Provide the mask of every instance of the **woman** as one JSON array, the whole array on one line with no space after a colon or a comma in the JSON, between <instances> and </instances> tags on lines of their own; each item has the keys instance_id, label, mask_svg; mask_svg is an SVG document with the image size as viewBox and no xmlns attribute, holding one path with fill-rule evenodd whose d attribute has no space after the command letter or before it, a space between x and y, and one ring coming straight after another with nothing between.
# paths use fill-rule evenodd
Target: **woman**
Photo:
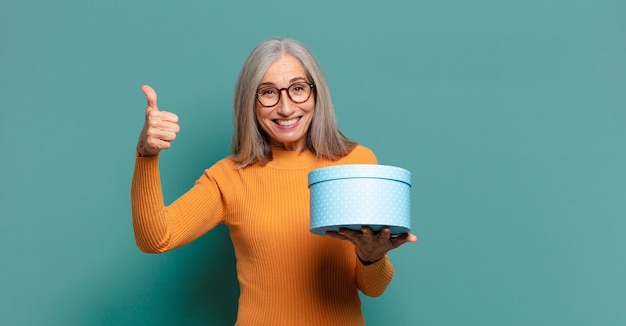
<instances>
[{"instance_id":1,"label":"woman","mask_svg":"<svg viewBox=\"0 0 626 326\"><path fill-rule=\"evenodd\" d=\"M391 238L389 227L375 233L368 228L358 231L342 229L338 232L329 232L329 237L320 237L309 232L309 195L307 185L307 173L314 169L337 164L376 164L376 158L370 150L347 139L338 129L327 83L315 59L303 45L291 39L270 39L257 46L242 67L236 86L234 100L235 124L231 155L207 169L190 190L169 206L164 205L158 169L158 155L160 150L169 148L179 130L178 117L172 113L158 110L156 93L148 86L142 87L147 99L146 121L138 142L136 163L131 192L133 223L137 245L143 252L160 253L188 244L221 223L228 225L235 252L240 292L237 325L364 325L358 290L369 296L380 296L391 280L394 271L386 252L406 242L416 242L416 237L410 233Z\"/></svg>"}]
</instances>

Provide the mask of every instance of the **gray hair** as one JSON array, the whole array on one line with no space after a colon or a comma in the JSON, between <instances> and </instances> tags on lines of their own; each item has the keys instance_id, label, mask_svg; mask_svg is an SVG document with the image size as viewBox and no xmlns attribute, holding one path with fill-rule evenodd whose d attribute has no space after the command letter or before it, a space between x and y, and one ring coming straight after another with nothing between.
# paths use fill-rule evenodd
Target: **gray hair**
<instances>
[{"instance_id":1,"label":"gray hair","mask_svg":"<svg viewBox=\"0 0 626 326\"><path fill-rule=\"evenodd\" d=\"M337 125L330 92L326 79L317 61L307 48L299 42L289 38L273 38L260 43L251 53L242 67L236 84L234 96L234 132L231 146L233 159L242 167L259 162L266 163L272 160L272 153L268 136L258 123L255 112L256 91L266 71L272 63L284 56L289 56L299 59L311 83L315 84L314 93L315 104L314 115L307 136L306 147L319 158L336 160L348 154L357 145L341 133Z\"/></svg>"}]
</instances>

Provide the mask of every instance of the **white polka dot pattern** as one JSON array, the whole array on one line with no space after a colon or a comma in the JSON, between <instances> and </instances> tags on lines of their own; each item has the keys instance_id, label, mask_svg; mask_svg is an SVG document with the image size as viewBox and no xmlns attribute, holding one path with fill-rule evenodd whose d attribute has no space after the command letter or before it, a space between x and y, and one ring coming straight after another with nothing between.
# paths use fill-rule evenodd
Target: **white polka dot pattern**
<instances>
[{"instance_id":1,"label":"white polka dot pattern","mask_svg":"<svg viewBox=\"0 0 626 326\"><path fill-rule=\"evenodd\" d=\"M310 210L310 224L311 232L322 235L328 230L335 231L341 227L359 229L365 225L377 231L384 226L390 226L393 235L410 232L410 198L411 176L410 172L404 169L392 166L368 164L352 164L332 166L311 171L308 176L311 203Z\"/></svg>"}]
</instances>

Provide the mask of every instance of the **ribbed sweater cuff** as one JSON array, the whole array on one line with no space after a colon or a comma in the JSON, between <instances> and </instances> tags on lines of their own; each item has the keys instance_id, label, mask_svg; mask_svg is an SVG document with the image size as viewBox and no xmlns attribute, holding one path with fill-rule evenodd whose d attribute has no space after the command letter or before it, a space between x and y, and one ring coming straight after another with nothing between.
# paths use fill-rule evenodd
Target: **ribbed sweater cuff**
<instances>
[{"instance_id":1,"label":"ribbed sweater cuff","mask_svg":"<svg viewBox=\"0 0 626 326\"><path fill-rule=\"evenodd\" d=\"M384 258L372 264L365 266L359 261L356 268L356 276L360 283L367 286L361 289L364 294L375 297L381 295L385 290L393 278L394 272L394 268L386 254Z\"/></svg>"}]
</instances>

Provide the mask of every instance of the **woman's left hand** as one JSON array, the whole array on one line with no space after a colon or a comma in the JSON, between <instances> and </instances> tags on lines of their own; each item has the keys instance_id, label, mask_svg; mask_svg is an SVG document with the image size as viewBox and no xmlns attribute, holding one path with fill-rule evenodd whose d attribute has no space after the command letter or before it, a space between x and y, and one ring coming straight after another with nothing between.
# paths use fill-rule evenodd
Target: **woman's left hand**
<instances>
[{"instance_id":1,"label":"woman's left hand","mask_svg":"<svg viewBox=\"0 0 626 326\"><path fill-rule=\"evenodd\" d=\"M365 264L370 264L382 259L387 252L398 247L407 242L416 242L417 238L414 234L406 233L396 236L391 237L391 231L389 227L383 227L380 231L375 232L369 227L363 226L361 231L342 228L337 231L327 231L326 235L338 239L350 241L356 248L359 259Z\"/></svg>"}]
</instances>

